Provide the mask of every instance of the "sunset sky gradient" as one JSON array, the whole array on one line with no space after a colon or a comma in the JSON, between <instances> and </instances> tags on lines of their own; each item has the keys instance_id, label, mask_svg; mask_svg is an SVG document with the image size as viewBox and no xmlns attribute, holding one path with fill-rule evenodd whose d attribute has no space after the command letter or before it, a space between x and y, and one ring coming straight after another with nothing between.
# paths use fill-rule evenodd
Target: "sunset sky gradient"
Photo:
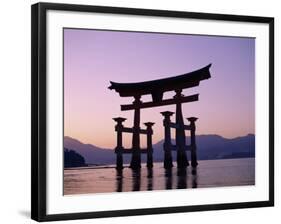
<instances>
[{"instance_id":1,"label":"sunset sky gradient","mask_svg":"<svg viewBox=\"0 0 281 224\"><path fill-rule=\"evenodd\" d=\"M197 134L216 134L229 138L255 133L255 38L249 38L208 36L130 32L104 31L98 30L64 29L64 135L75 138L85 143L89 143L104 148L114 148L116 144L116 135L114 131L115 122L111 118L120 116L127 118L125 126L131 127L133 123L133 111L120 111L120 104L127 104L132 102L132 98L122 98L113 90L108 90L109 81L122 82L138 82L174 76L193 71L212 63L210 79L202 81L199 87L185 90L184 94L192 94L199 93L199 101L183 104L183 111L184 117L195 116L199 118L197 122ZM164 134L161 111L170 110L175 112L175 106L165 106L141 110L141 123L150 121L156 123L154 127L153 144L163 139ZM131 143L131 134L125 134L125 146L129 147ZM145 96L140 100L145 101L151 100L151 96ZM164 94L165 98L172 97L174 92ZM142 135L142 146L145 139Z\"/></svg>"}]
</instances>

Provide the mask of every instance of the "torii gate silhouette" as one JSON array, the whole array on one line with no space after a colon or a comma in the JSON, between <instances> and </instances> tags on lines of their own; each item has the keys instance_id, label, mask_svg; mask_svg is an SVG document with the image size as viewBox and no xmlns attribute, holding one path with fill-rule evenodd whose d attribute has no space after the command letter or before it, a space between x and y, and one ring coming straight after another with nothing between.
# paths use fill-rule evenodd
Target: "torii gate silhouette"
<instances>
[{"instance_id":1,"label":"torii gate silhouette","mask_svg":"<svg viewBox=\"0 0 281 224\"><path fill-rule=\"evenodd\" d=\"M133 104L121 105L121 111L134 110L134 123L132 128L125 128L122 123L127 119L121 117L113 118L117 123L114 130L117 132L117 147L114 149L117 156L116 165L117 169L123 169L123 153L132 153L132 156L130 166L133 169L137 169L141 168L141 153L147 153L147 167L153 167L153 161L152 136L153 132L152 127L154 123L150 122L144 123L146 125L146 129L140 129L140 109L176 104L176 123L171 122L170 118L174 113L169 111L165 111L161 113L164 117L163 123L165 128L164 143L164 167L169 168L173 167L171 150L177 150L177 167L182 168L187 167L189 164L186 151L191 151L191 164L193 168L197 166L196 146L195 135L195 125L196 117L191 117L187 118L190 124L185 126L182 111L182 103L198 101L199 97L199 94L185 96L181 93L183 89L199 86L200 81L211 78L209 70L212 64L210 64L200 69L189 73L168 78L135 83L118 83L110 81L111 85L108 87L110 90L114 89L122 97L134 97ZM132 149L125 149L122 144L122 132L128 132L133 134L132 139ZM140 134L147 134L147 149L141 149L140 147ZM170 128L176 128L176 145L171 145L171 133ZM185 138L185 130L189 130L191 137L191 144L186 147ZM168 91L175 91L175 96L170 99L163 99L163 94ZM152 102L141 102L141 96L148 94L152 95Z\"/></svg>"}]
</instances>

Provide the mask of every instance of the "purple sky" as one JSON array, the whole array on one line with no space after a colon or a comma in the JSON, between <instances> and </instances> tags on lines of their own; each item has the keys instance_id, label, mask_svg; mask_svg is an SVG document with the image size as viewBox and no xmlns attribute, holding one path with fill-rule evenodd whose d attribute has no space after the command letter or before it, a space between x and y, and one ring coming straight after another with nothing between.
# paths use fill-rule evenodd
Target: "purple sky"
<instances>
[{"instance_id":1,"label":"purple sky","mask_svg":"<svg viewBox=\"0 0 281 224\"><path fill-rule=\"evenodd\" d=\"M124 112L120 111L120 104L127 104L132 102L132 98L122 98L114 91L106 88L110 85L109 81L122 82L137 82L174 76L193 71L212 63L210 70L212 78L201 82L199 87L185 90L184 93L189 94L199 93L199 101L182 105L184 117L195 116L199 118L197 122L197 134L217 134L229 138L240 136L255 132L255 40L251 38L240 38L209 36L166 34L107 31L92 30L64 29L64 38L64 126L65 136L70 136L86 143L90 143L100 147L114 148L116 144L116 137L112 117L122 116L128 119L124 124L131 127L133 120L133 111ZM154 127L153 143L157 142L163 138L162 116L159 112L167 110L175 111L175 105L141 110L141 123L151 121L156 123ZM125 134L125 147L131 146L131 134ZM150 100L151 96L143 96L142 101ZM174 92L164 94L164 97L172 97Z\"/></svg>"}]
</instances>

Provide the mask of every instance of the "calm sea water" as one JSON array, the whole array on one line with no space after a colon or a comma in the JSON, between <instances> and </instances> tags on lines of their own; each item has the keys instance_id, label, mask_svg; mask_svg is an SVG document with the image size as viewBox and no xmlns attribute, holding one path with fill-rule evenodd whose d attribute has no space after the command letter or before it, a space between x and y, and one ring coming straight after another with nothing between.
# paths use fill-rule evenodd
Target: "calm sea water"
<instances>
[{"instance_id":1,"label":"calm sea water","mask_svg":"<svg viewBox=\"0 0 281 224\"><path fill-rule=\"evenodd\" d=\"M114 192L143 191L157 190L174 189L199 188L214 187L232 186L251 185L255 184L255 158L245 158L241 159L210 160L200 161L196 169L189 167L186 169L181 170L174 167L168 171L163 168L163 163L154 163L154 167L151 169L147 169L144 163L139 172L134 171L127 167L121 172L116 170L114 166L81 168L75 169L64 169L64 195Z\"/></svg>"}]
</instances>

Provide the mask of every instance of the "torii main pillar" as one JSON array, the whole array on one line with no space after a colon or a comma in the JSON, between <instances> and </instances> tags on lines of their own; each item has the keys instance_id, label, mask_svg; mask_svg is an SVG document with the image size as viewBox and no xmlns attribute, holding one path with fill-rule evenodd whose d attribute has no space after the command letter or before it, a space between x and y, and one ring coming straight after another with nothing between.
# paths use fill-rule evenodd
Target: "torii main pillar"
<instances>
[{"instance_id":1,"label":"torii main pillar","mask_svg":"<svg viewBox=\"0 0 281 224\"><path fill-rule=\"evenodd\" d=\"M138 169L141 168L141 158L140 139L140 109L139 105L141 104L141 99L140 101L141 96L140 95L134 96L135 100L132 104L136 106L134 110L134 123L133 127L132 146L132 155L131 159L130 168L134 169Z\"/></svg>"},{"instance_id":2,"label":"torii main pillar","mask_svg":"<svg viewBox=\"0 0 281 224\"><path fill-rule=\"evenodd\" d=\"M178 127L176 130L176 136L177 156L177 166L180 168L184 168L188 166L189 164L185 150L185 141L186 143L185 136L184 124L182 110L182 105L181 98L184 96L180 93L182 93L182 89L177 89L179 90L175 90L176 94L174 97L176 100L176 123Z\"/></svg>"}]
</instances>

